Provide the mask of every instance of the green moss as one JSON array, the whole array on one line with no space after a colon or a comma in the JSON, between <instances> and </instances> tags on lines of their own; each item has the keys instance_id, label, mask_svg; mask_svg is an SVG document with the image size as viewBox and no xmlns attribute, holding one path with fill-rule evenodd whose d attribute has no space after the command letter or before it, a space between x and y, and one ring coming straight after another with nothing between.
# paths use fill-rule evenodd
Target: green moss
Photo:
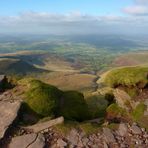
<instances>
[{"instance_id":1,"label":"green moss","mask_svg":"<svg viewBox=\"0 0 148 148\"><path fill-rule=\"evenodd\" d=\"M79 123L75 121L65 121L64 123L54 126L54 129L59 133L65 136L66 135L74 128L77 129L79 127Z\"/></svg>"},{"instance_id":2,"label":"green moss","mask_svg":"<svg viewBox=\"0 0 148 148\"><path fill-rule=\"evenodd\" d=\"M31 78L29 79L25 79L21 81L19 81L20 84L24 86L24 85L27 86L25 93L25 102L30 110L31 110L37 114L41 117L54 116L64 116L65 119L71 120L82 121L89 118L89 113L87 104L84 98L83 94L80 93L76 91L70 91L64 92L51 85L47 84L44 83L38 80L34 80Z\"/></svg>"},{"instance_id":3,"label":"green moss","mask_svg":"<svg viewBox=\"0 0 148 148\"><path fill-rule=\"evenodd\" d=\"M73 121L66 121L65 123L58 125L54 126L54 129L59 133L63 135L67 135L72 129L77 129L83 131L87 136L93 133L97 133L100 129L102 127L96 124L88 123L81 123Z\"/></svg>"},{"instance_id":4,"label":"green moss","mask_svg":"<svg viewBox=\"0 0 148 148\"><path fill-rule=\"evenodd\" d=\"M104 98L106 97L102 95L98 96L100 95L96 95L94 96L88 97L87 100L88 105L91 116L91 118L93 118L104 117L106 112L106 109L108 105L108 101Z\"/></svg>"},{"instance_id":5,"label":"green moss","mask_svg":"<svg viewBox=\"0 0 148 148\"><path fill-rule=\"evenodd\" d=\"M119 126L120 125L116 123L112 123L108 125L107 126L107 127L113 130L118 130Z\"/></svg>"},{"instance_id":6,"label":"green moss","mask_svg":"<svg viewBox=\"0 0 148 148\"><path fill-rule=\"evenodd\" d=\"M139 125L140 126L146 129L147 132L148 130L148 116L147 115L145 116L141 116L140 119L137 120L137 122Z\"/></svg>"},{"instance_id":7,"label":"green moss","mask_svg":"<svg viewBox=\"0 0 148 148\"><path fill-rule=\"evenodd\" d=\"M90 123L83 123L79 125L79 128L87 135L93 134L98 132L101 128L99 125Z\"/></svg>"},{"instance_id":8,"label":"green moss","mask_svg":"<svg viewBox=\"0 0 148 148\"><path fill-rule=\"evenodd\" d=\"M33 80L29 82L29 88L27 92L26 93L26 97L25 101L30 108L31 109L35 112L41 116L45 117L46 116L51 116L55 111L56 110L59 99L62 93L60 90L55 87L44 83L38 80Z\"/></svg>"},{"instance_id":9,"label":"green moss","mask_svg":"<svg viewBox=\"0 0 148 148\"><path fill-rule=\"evenodd\" d=\"M128 67L120 68L112 70L106 75L104 79L104 83L108 86L113 87L120 85L127 86L134 86L138 85L140 87L144 87L148 82L147 76L148 72L148 67L142 67L139 66L135 67Z\"/></svg>"},{"instance_id":10,"label":"green moss","mask_svg":"<svg viewBox=\"0 0 148 148\"><path fill-rule=\"evenodd\" d=\"M143 115L146 108L145 104L143 103L138 104L137 106L132 113L132 116L135 121L138 121Z\"/></svg>"},{"instance_id":11,"label":"green moss","mask_svg":"<svg viewBox=\"0 0 148 148\"><path fill-rule=\"evenodd\" d=\"M137 96L138 92L138 89L136 88L127 88L129 87L125 88L125 90L129 95L130 97L135 98L133 97Z\"/></svg>"},{"instance_id":12,"label":"green moss","mask_svg":"<svg viewBox=\"0 0 148 148\"><path fill-rule=\"evenodd\" d=\"M66 91L68 92L64 92L62 98L61 97L60 108L58 110L59 115L62 115L63 116L67 119L72 120L82 121L89 118L88 106L87 105L83 95L80 93L76 91Z\"/></svg>"},{"instance_id":13,"label":"green moss","mask_svg":"<svg viewBox=\"0 0 148 148\"><path fill-rule=\"evenodd\" d=\"M118 122L122 121L126 121L130 120L129 114L126 112L126 110L120 107L115 103L112 104L108 107L106 111L107 113L107 118L106 116L107 120Z\"/></svg>"},{"instance_id":14,"label":"green moss","mask_svg":"<svg viewBox=\"0 0 148 148\"><path fill-rule=\"evenodd\" d=\"M120 114L118 113L123 114L126 112L124 112L125 110L120 107L115 103L111 104L107 109L107 112L111 112L115 114Z\"/></svg>"},{"instance_id":15,"label":"green moss","mask_svg":"<svg viewBox=\"0 0 148 148\"><path fill-rule=\"evenodd\" d=\"M144 128L148 131L148 116L144 115L144 111L146 110L146 105L143 103L138 104L137 106L132 113L133 120L139 124L139 126L143 127Z\"/></svg>"}]
</instances>

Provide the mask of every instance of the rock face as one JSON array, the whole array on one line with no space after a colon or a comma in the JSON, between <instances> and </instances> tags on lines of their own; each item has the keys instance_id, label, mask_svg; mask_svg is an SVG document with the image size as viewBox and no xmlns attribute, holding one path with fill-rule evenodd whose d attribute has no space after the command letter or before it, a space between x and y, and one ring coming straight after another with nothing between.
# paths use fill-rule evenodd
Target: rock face
<instances>
[{"instance_id":1,"label":"rock face","mask_svg":"<svg viewBox=\"0 0 148 148\"><path fill-rule=\"evenodd\" d=\"M21 102L19 101L11 103L6 101L0 101L0 138L1 140L4 136L6 132L9 128L10 126L16 118L18 114L19 108L20 110Z\"/></svg>"},{"instance_id":2,"label":"rock face","mask_svg":"<svg viewBox=\"0 0 148 148\"><path fill-rule=\"evenodd\" d=\"M115 89L113 93L115 97L117 104L121 107L127 109L125 110L129 110L130 106L131 108L133 104L131 104L131 97L124 91L119 89Z\"/></svg>"},{"instance_id":3,"label":"rock face","mask_svg":"<svg viewBox=\"0 0 148 148\"><path fill-rule=\"evenodd\" d=\"M45 140L42 134L36 135L38 134L29 134L27 135L19 136L12 139L12 140L9 145L9 148L43 148L45 145Z\"/></svg>"},{"instance_id":4,"label":"rock face","mask_svg":"<svg viewBox=\"0 0 148 148\"><path fill-rule=\"evenodd\" d=\"M40 123L27 127L26 129L32 130L33 132L37 133L44 130L49 128L55 125L60 124L64 122L64 118L63 117L59 117L59 118L54 119L46 122Z\"/></svg>"}]
</instances>

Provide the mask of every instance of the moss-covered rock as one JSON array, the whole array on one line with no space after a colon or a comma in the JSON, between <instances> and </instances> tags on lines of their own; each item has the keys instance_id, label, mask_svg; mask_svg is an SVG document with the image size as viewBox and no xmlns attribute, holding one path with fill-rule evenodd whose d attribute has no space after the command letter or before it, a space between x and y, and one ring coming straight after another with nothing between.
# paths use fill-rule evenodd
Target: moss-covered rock
<instances>
[{"instance_id":1,"label":"moss-covered rock","mask_svg":"<svg viewBox=\"0 0 148 148\"><path fill-rule=\"evenodd\" d=\"M146 105L145 104L141 102L141 103L137 105L135 109L133 110L132 115L133 119L137 122L143 115L144 117L144 112L146 109Z\"/></svg>"},{"instance_id":2,"label":"moss-covered rock","mask_svg":"<svg viewBox=\"0 0 148 148\"><path fill-rule=\"evenodd\" d=\"M41 116L45 117L46 116L51 116L55 111L57 107L58 103L59 100L62 93L62 91L61 91L55 87L51 85L47 84L44 83L38 80L33 80L29 82L28 87L29 85L27 92L26 90L26 94L25 101L30 108L32 110Z\"/></svg>"},{"instance_id":3,"label":"moss-covered rock","mask_svg":"<svg viewBox=\"0 0 148 148\"><path fill-rule=\"evenodd\" d=\"M24 80L20 83L27 86L25 93L25 102L29 109L26 110L28 113L28 110L29 110L30 113L30 110L42 117L53 116L51 115L57 116L61 116L61 114L65 118L69 120L84 121L82 120L88 119L89 115L88 107L83 95L83 94L80 93L76 91L68 91L64 92L53 86L48 84L46 84L38 80L34 80L30 79L28 80Z\"/></svg>"},{"instance_id":4,"label":"moss-covered rock","mask_svg":"<svg viewBox=\"0 0 148 148\"><path fill-rule=\"evenodd\" d=\"M101 95L93 95L95 96L88 97L87 100L88 105L90 114L92 119L95 118L104 117L106 112L106 109L109 103L106 99L105 96Z\"/></svg>"},{"instance_id":5,"label":"moss-covered rock","mask_svg":"<svg viewBox=\"0 0 148 148\"><path fill-rule=\"evenodd\" d=\"M124 109L118 106L118 104L114 103L112 104L107 108L106 113L106 119L109 121L114 122L129 121L131 120L129 113L126 113L128 112Z\"/></svg>"},{"instance_id":6,"label":"moss-covered rock","mask_svg":"<svg viewBox=\"0 0 148 148\"><path fill-rule=\"evenodd\" d=\"M67 119L72 120L82 121L89 118L89 116L88 107L83 95L83 94L80 93L76 91L66 91L68 92L64 92L60 102L60 108L59 106L58 114L63 116Z\"/></svg>"}]
</instances>

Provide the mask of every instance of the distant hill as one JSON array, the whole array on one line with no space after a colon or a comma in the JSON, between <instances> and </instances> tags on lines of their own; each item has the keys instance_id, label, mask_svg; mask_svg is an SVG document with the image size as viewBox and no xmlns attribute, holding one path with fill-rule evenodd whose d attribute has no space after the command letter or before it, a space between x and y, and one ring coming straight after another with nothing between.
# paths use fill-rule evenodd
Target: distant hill
<instances>
[{"instance_id":1,"label":"distant hill","mask_svg":"<svg viewBox=\"0 0 148 148\"><path fill-rule=\"evenodd\" d=\"M16 59L21 59L19 60L24 61L31 65L35 65L39 68L51 71L75 71L75 68L71 65L73 65L73 63L69 61L62 56L58 56L58 55L46 52L40 51L21 51L17 52L11 53L0 54L0 60L1 58Z\"/></svg>"},{"instance_id":2,"label":"distant hill","mask_svg":"<svg viewBox=\"0 0 148 148\"><path fill-rule=\"evenodd\" d=\"M78 35L80 36L74 35L76 36L72 35L74 36L69 36L69 40L74 43L85 43L96 47L97 48L105 48L109 49L113 51L122 51L127 50L128 52L129 48L134 48L143 46L139 40L132 39L134 38L132 37L116 35Z\"/></svg>"},{"instance_id":3,"label":"distant hill","mask_svg":"<svg viewBox=\"0 0 148 148\"><path fill-rule=\"evenodd\" d=\"M121 56L117 56L113 62L113 66L115 67L128 66L143 65L147 66L148 64L148 51L139 51L137 52L133 52L122 54Z\"/></svg>"},{"instance_id":4,"label":"distant hill","mask_svg":"<svg viewBox=\"0 0 148 148\"><path fill-rule=\"evenodd\" d=\"M47 70L45 70L37 68L34 66L30 64L25 61L19 59L7 58L0 58L0 74L10 74L25 75L35 73L40 73L47 72Z\"/></svg>"}]
</instances>

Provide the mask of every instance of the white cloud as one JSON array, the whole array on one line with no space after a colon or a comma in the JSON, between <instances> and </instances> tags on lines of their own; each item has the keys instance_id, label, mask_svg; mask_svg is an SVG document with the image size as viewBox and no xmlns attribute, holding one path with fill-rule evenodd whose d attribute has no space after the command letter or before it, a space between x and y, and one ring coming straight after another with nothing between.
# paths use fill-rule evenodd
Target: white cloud
<instances>
[{"instance_id":1,"label":"white cloud","mask_svg":"<svg viewBox=\"0 0 148 148\"><path fill-rule=\"evenodd\" d=\"M144 6L134 5L136 6L130 6L123 9L124 12L128 14L135 15L148 15L148 7Z\"/></svg>"},{"instance_id":2,"label":"white cloud","mask_svg":"<svg viewBox=\"0 0 148 148\"><path fill-rule=\"evenodd\" d=\"M22 13L16 16L6 16L0 17L0 33L4 32L11 33L9 32L16 33L44 33L61 34L65 34L84 33L82 34L89 33L128 33L143 32L145 33L147 29L148 19L145 17L134 16L129 16L125 17L113 15L101 16L95 16L91 15L83 14L79 12L75 12L67 14L60 14L52 13L40 12L42 13L34 12L25 12L27 13Z\"/></svg>"},{"instance_id":3,"label":"white cloud","mask_svg":"<svg viewBox=\"0 0 148 148\"><path fill-rule=\"evenodd\" d=\"M123 12L124 12L130 15L137 15L141 16L139 15L144 16L148 15L148 0L134 0L134 4L130 6L128 6L124 8L123 7Z\"/></svg>"},{"instance_id":4,"label":"white cloud","mask_svg":"<svg viewBox=\"0 0 148 148\"><path fill-rule=\"evenodd\" d=\"M147 4L148 4L148 0L135 0L135 3L144 5Z\"/></svg>"}]
</instances>

